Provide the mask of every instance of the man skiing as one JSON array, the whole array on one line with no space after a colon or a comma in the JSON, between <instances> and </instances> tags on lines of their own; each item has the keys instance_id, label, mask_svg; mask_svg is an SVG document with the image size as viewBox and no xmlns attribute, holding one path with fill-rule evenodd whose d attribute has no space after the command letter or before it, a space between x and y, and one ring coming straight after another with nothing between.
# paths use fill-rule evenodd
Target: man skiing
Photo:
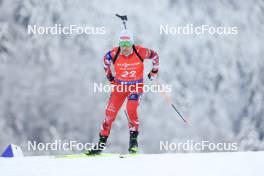
<instances>
[{"instance_id":1,"label":"man skiing","mask_svg":"<svg viewBox=\"0 0 264 176\"><path fill-rule=\"evenodd\" d=\"M105 112L105 118L101 127L100 136L99 142L97 147L90 150L86 153L87 155L100 154L103 150L105 148L108 136L109 136L112 124L116 117L118 112L122 105L127 98L126 108L129 122L130 139L129 140L129 153L136 153L138 150L138 144L137 139L139 131L139 124L137 110L143 91L144 59L151 59L153 67L147 77L151 80L156 79L159 67L159 59L158 55L155 51L143 47L138 45L134 45L134 41L133 36L131 32L127 30L123 30L119 36L119 46L112 49L111 51L107 52L103 59L104 63L104 68L107 78L112 85L114 85ZM111 64L113 64L115 75L112 74L111 68Z\"/></svg>"}]
</instances>

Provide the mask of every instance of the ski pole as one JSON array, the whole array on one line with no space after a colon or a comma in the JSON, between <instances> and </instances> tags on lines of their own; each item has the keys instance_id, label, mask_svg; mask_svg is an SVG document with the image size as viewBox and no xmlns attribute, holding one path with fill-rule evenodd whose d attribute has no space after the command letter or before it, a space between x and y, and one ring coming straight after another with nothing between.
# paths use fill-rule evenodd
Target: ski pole
<instances>
[{"instance_id":1,"label":"ski pole","mask_svg":"<svg viewBox=\"0 0 264 176\"><path fill-rule=\"evenodd\" d=\"M125 107L126 102L125 100L121 108L122 109L123 109L125 115L129 124L132 125L133 125L129 118L128 114Z\"/></svg>"},{"instance_id":2,"label":"ski pole","mask_svg":"<svg viewBox=\"0 0 264 176\"><path fill-rule=\"evenodd\" d=\"M178 110L176 107L173 103L172 98L165 92L160 92L161 94L164 98L167 103L170 104L175 111L180 117L184 122L185 123L187 123L187 121ZM158 80L154 80L155 83L160 86L160 82L159 84Z\"/></svg>"},{"instance_id":3,"label":"ski pole","mask_svg":"<svg viewBox=\"0 0 264 176\"><path fill-rule=\"evenodd\" d=\"M131 121L130 121L126 110L124 108L124 112L128 121L129 124L132 125L133 125Z\"/></svg>"},{"instance_id":4,"label":"ski pole","mask_svg":"<svg viewBox=\"0 0 264 176\"><path fill-rule=\"evenodd\" d=\"M127 19L127 15L122 15L116 14L116 16L120 18L122 20L125 30L127 29L126 24Z\"/></svg>"}]
</instances>

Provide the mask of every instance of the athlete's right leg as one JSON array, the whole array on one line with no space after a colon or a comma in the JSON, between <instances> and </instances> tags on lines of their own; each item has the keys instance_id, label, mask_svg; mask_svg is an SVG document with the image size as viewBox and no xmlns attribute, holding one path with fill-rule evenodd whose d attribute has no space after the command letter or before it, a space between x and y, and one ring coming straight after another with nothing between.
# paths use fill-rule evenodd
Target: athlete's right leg
<instances>
[{"instance_id":1,"label":"athlete's right leg","mask_svg":"<svg viewBox=\"0 0 264 176\"><path fill-rule=\"evenodd\" d=\"M116 117L118 112L122 105L125 99L126 99L127 93L119 92L112 92L109 99L108 104L105 111L105 118L101 127L100 136L98 144L90 149L88 152L85 153L88 155L93 155L100 154L105 148L108 136L109 136L112 124Z\"/></svg>"},{"instance_id":2,"label":"athlete's right leg","mask_svg":"<svg viewBox=\"0 0 264 176\"><path fill-rule=\"evenodd\" d=\"M109 99L108 104L105 111L105 118L101 127L100 137L101 136L109 136L112 124L116 117L119 110L124 102L125 98L126 100L127 93L119 92L112 92Z\"/></svg>"}]
</instances>

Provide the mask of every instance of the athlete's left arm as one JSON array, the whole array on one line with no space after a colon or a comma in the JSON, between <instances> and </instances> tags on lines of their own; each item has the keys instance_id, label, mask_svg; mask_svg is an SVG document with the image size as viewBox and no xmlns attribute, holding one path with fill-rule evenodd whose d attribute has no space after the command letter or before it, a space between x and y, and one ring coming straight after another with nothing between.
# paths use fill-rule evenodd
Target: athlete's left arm
<instances>
[{"instance_id":1,"label":"athlete's left arm","mask_svg":"<svg viewBox=\"0 0 264 176\"><path fill-rule=\"evenodd\" d=\"M150 49L146 48L144 48L143 54L144 58L142 59L151 59L152 61L152 63L153 67L151 72L156 73L159 71L159 58L158 54L154 51Z\"/></svg>"}]
</instances>

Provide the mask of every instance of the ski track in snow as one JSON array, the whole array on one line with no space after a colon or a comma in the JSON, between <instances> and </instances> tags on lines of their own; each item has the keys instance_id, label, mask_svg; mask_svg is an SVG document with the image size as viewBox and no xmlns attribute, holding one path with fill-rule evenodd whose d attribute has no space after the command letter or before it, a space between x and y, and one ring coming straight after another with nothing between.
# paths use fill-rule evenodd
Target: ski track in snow
<instances>
[{"instance_id":1,"label":"ski track in snow","mask_svg":"<svg viewBox=\"0 0 264 176\"><path fill-rule=\"evenodd\" d=\"M153 176L160 175L164 176L168 175L177 176L262 176L263 172L264 152L237 152L233 153L200 153L178 154L145 154L121 159L117 156L82 158L59 158L55 159L48 156L40 156L16 158L0 158L1 175L4 176L81 176L87 176L91 175L96 176L100 175L107 176L119 176L117 175L134 176L148 175Z\"/></svg>"}]
</instances>

